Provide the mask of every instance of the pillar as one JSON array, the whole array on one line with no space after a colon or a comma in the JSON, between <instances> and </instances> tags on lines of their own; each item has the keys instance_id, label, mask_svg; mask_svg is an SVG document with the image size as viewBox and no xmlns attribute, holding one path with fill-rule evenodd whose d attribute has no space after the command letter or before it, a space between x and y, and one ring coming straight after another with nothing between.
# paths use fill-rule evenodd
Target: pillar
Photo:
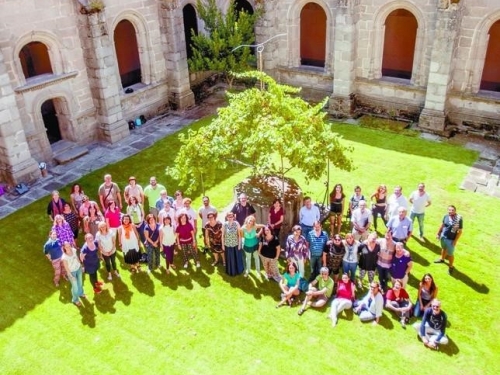
<instances>
[{"instance_id":1,"label":"pillar","mask_svg":"<svg viewBox=\"0 0 500 375\"><path fill-rule=\"evenodd\" d=\"M333 34L334 34L333 73L333 92L330 98L329 108L329 112L336 117L345 117L350 115L354 109L354 103L355 97L354 93L355 71L356 49L357 32L356 25L356 2L344 0L335 0L333 6L333 14L335 18Z\"/></svg>"},{"instance_id":2,"label":"pillar","mask_svg":"<svg viewBox=\"0 0 500 375\"><path fill-rule=\"evenodd\" d=\"M26 138L23 126L17 106L14 92L10 82L2 51L0 49L0 181L13 186L21 182L28 182L40 177L40 171L38 167L38 163L32 158Z\"/></svg>"},{"instance_id":3,"label":"pillar","mask_svg":"<svg viewBox=\"0 0 500 375\"><path fill-rule=\"evenodd\" d=\"M120 94L122 88L111 38L113 33L108 29L104 10L103 11L87 14L80 16L85 18L84 22L84 26L80 28L82 35L82 41L92 95L97 109L97 119L99 124L100 138L108 142L113 143L118 142L129 135L129 130L127 122L123 118Z\"/></svg>"},{"instance_id":4,"label":"pillar","mask_svg":"<svg viewBox=\"0 0 500 375\"><path fill-rule=\"evenodd\" d=\"M448 93L451 86L454 53L458 37L461 13L458 4L450 4L449 1L441 1L438 5L435 32L432 48L428 81L424 107L420 115L419 123L419 127L433 132L440 133L444 132L446 123L446 105L448 97Z\"/></svg>"},{"instance_id":5,"label":"pillar","mask_svg":"<svg viewBox=\"0 0 500 375\"><path fill-rule=\"evenodd\" d=\"M160 1L160 14L162 29L162 33L166 36L162 39L164 44L163 49L166 62L168 87L169 87L169 101L175 109L185 109L195 104L194 94L191 89L190 84L185 41L183 19L182 8L180 8L178 0Z\"/></svg>"}]
</instances>

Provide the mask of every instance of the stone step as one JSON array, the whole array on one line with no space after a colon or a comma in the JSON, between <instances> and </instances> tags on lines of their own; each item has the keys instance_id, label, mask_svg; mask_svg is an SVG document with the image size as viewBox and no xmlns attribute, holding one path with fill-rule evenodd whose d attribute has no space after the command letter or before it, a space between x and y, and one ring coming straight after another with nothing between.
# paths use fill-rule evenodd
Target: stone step
<instances>
[{"instance_id":1,"label":"stone step","mask_svg":"<svg viewBox=\"0 0 500 375\"><path fill-rule=\"evenodd\" d=\"M67 150L73 147L77 146L78 145L74 142L69 141L65 140L61 140L57 142L52 144L51 147L54 155L56 155L62 153Z\"/></svg>"},{"instance_id":2,"label":"stone step","mask_svg":"<svg viewBox=\"0 0 500 375\"><path fill-rule=\"evenodd\" d=\"M54 160L59 164L64 164L76 159L88 153L90 151L85 147L74 144L73 145L73 146L67 149L65 149L61 152L56 154L54 154Z\"/></svg>"}]
</instances>

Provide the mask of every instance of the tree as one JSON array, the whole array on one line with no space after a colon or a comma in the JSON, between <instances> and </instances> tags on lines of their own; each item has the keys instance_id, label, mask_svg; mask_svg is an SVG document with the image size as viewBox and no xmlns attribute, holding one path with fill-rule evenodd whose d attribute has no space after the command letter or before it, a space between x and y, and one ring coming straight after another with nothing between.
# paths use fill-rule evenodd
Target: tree
<instances>
[{"instance_id":1,"label":"tree","mask_svg":"<svg viewBox=\"0 0 500 375\"><path fill-rule=\"evenodd\" d=\"M203 20L206 33L195 34L191 29L193 56L187 61L191 72L204 71L215 71L224 73L230 87L233 79L229 72L240 72L251 69L251 64L255 59L249 47L244 47L234 50L237 46L253 44L255 40L254 27L260 12L258 11L251 15L244 11L236 12L234 0L231 0L227 13L223 14L218 8L215 0L206 0L206 4L200 0L197 0L197 7L199 18Z\"/></svg>"},{"instance_id":2,"label":"tree","mask_svg":"<svg viewBox=\"0 0 500 375\"><path fill-rule=\"evenodd\" d=\"M338 168L348 171L352 169L352 162L346 154L352 149L342 145L337 134L332 132L331 125L326 120L326 113L323 109L328 98L316 105L311 105L296 95L301 89L276 83L271 77L262 72L253 71L235 75L239 78L261 79L267 85L265 90L251 88L239 93L228 93L229 105L218 110L218 116L208 125L196 131L189 130L187 136L179 135L182 145L174 163L175 167L166 170L183 185L195 190L203 177L203 183L210 184L214 182L218 170L227 168L230 163L237 162L251 165L253 175L262 175L276 173L282 177L293 168L298 168L309 179L319 179L325 171L329 163Z\"/></svg>"}]
</instances>

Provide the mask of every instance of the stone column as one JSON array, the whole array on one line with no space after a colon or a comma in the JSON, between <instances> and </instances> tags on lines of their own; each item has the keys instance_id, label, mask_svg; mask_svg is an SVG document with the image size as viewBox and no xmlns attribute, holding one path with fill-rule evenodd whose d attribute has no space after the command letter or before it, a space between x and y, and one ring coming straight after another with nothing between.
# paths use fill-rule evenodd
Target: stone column
<instances>
[{"instance_id":1,"label":"stone column","mask_svg":"<svg viewBox=\"0 0 500 375\"><path fill-rule=\"evenodd\" d=\"M26 138L23 126L17 106L15 95L10 82L2 51L0 49L0 182L5 182L10 185L13 186L21 182L28 182L40 177L40 171L38 167L38 163L32 158Z\"/></svg>"},{"instance_id":2,"label":"stone column","mask_svg":"<svg viewBox=\"0 0 500 375\"><path fill-rule=\"evenodd\" d=\"M97 109L100 134L100 138L108 142L113 143L117 142L129 135L129 130L127 122L123 118L120 95L121 87L119 74L113 49L113 45L111 40L112 36L108 28L104 11L82 15L85 19L83 27L80 28L87 70L94 103Z\"/></svg>"},{"instance_id":3,"label":"stone column","mask_svg":"<svg viewBox=\"0 0 500 375\"><path fill-rule=\"evenodd\" d=\"M166 62L168 86L169 92L169 101L175 109L184 109L195 104L194 94L191 89L190 84L184 30L182 7L180 9L178 0L160 1L160 14L163 38L163 49Z\"/></svg>"},{"instance_id":4,"label":"stone column","mask_svg":"<svg viewBox=\"0 0 500 375\"><path fill-rule=\"evenodd\" d=\"M444 132L445 128L446 114L446 105L448 97L448 93L451 86L454 53L456 49L457 37L459 30L461 17L461 13L458 4L450 4L449 1L441 1L438 5L435 32L432 49L428 81L424 108L420 114L419 127L439 133Z\"/></svg>"},{"instance_id":5,"label":"stone column","mask_svg":"<svg viewBox=\"0 0 500 375\"><path fill-rule=\"evenodd\" d=\"M345 0L335 0L333 6L333 14L335 18L333 34L334 32L333 75L333 92L330 98L329 108L329 112L335 116L340 117L350 116L354 108L354 97L355 67L357 40L357 31L356 24L357 16L355 12L359 1Z\"/></svg>"}]
</instances>

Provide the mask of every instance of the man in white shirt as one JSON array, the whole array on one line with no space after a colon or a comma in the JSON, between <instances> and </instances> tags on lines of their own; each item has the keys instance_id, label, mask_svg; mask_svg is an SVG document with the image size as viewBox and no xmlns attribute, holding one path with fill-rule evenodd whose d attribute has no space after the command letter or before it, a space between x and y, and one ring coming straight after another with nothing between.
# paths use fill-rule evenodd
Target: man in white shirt
<instances>
[{"instance_id":1,"label":"man in white shirt","mask_svg":"<svg viewBox=\"0 0 500 375\"><path fill-rule=\"evenodd\" d=\"M366 201L362 200L360 200L357 208L353 211L351 221L353 225L353 229L352 231L354 238L358 241L362 241L367 239L369 234L369 229L371 225L372 221L372 214L370 210L366 208Z\"/></svg>"},{"instance_id":2,"label":"man in white shirt","mask_svg":"<svg viewBox=\"0 0 500 375\"><path fill-rule=\"evenodd\" d=\"M415 218L417 218L419 227L420 240L424 240L424 219L426 206L427 207L431 205L431 198L429 194L425 190L425 185L422 181L418 186L418 189L410 194L409 200L412 205L410 214L410 218L413 224Z\"/></svg>"},{"instance_id":3,"label":"man in white shirt","mask_svg":"<svg viewBox=\"0 0 500 375\"><path fill-rule=\"evenodd\" d=\"M399 207L403 207L407 209L408 209L408 202L406 198L402 195L402 187L398 185L394 188L394 192L389 198L387 204L387 215L388 215L387 219L389 219L394 216L397 216Z\"/></svg>"}]
</instances>

